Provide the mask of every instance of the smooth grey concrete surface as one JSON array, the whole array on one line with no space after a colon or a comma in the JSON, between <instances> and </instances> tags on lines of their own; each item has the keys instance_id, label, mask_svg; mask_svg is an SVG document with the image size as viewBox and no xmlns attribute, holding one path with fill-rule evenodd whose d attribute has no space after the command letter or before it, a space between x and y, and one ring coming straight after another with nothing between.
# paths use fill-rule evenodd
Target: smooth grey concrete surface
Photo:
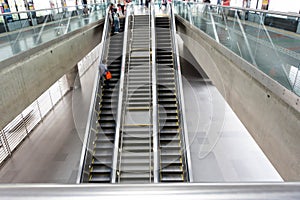
<instances>
[{"instance_id":1,"label":"smooth grey concrete surface","mask_svg":"<svg viewBox=\"0 0 300 200\"><path fill-rule=\"evenodd\" d=\"M80 87L80 80L76 81L76 78L78 74L78 65L76 64L66 75L68 84L70 87L72 89Z\"/></svg>"},{"instance_id":2,"label":"smooth grey concrete surface","mask_svg":"<svg viewBox=\"0 0 300 200\"><path fill-rule=\"evenodd\" d=\"M0 75L0 129L1 129L30 104L56 81L65 74L73 67L88 53L97 45L101 42L102 31L103 27L103 20L67 34L54 40L43 44L26 52L20 54L11 59L1 62Z\"/></svg>"},{"instance_id":3,"label":"smooth grey concrete surface","mask_svg":"<svg viewBox=\"0 0 300 200\"><path fill-rule=\"evenodd\" d=\"M193 176L194 182L282 182L283 180L259 147L255 142L244 126L206 75L203 71L198 71L201 67L197 63L189 51L181 44L180 47L181 62L183 81L183 86L186 108L186 117L190 147Z\"/></svg>"},{"instance_id":4,"label":"smooth grey concrete surface","mask_svg":"<svg viewBox=\"0 0 300 200\"><path fill-rule=\"evenodd\" d=\"M77 176L83 137L87 120L95 74L97 69L97 63L92 64L94 65L80 78L81 87L69 92L54 108L37 127L25 140L5 163L0 169L0 183L71 183L75 184Z\"/></svg>"},{"instance_id":5,"label":"smooth grey concrete surface","mask_svg":"<svg viewBox=\"0 0 300 200\"><path fill-rule=\"evenodd\" d=\"M295 181L300 180L300 113L300 103L299 97L287 90L264 74L247 62L223 46L219 44L197 28L191 25L182 18L177 16L176 19L177 29L185 45L190 51L195 58L234 111L263 151L280 174L283 179L287 181Z\"/></svg>"}]
</instances>

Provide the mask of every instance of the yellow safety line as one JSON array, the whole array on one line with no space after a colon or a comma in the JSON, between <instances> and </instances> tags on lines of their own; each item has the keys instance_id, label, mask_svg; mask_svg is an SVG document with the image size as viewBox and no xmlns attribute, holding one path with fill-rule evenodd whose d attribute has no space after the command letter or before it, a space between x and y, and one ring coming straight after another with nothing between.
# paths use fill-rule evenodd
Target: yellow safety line
<instances>
[{"instance_id":1,"label":"yellow safety line","mask_svg":"<svg viewBox=\"0 0 300 200\"><path fill-rule=\"evenodd\" d=\"M94 109L94 113L95 111L99 116L99 114L101 111L98 112L98 111Z\"/></svg>"},{"instance_id":2,"label":"yellow safety line","mask_svg":"<svg viewBox=\"0 0 300 200\"><path fill-rule=\"evenodd\" d=\"M90 129L96 133L99 132L93 128Z\"/></svg>"},{"instance_id":3,"label":"yellow safety line","mask_svg":"<svg viewBox=\"0 0 300 200\"><path fill-rule=\"evenodd\" d=\"M127 108L127 110L150 110L150 107L140 107L138 108Z\"/></svg>"}]
</instances>

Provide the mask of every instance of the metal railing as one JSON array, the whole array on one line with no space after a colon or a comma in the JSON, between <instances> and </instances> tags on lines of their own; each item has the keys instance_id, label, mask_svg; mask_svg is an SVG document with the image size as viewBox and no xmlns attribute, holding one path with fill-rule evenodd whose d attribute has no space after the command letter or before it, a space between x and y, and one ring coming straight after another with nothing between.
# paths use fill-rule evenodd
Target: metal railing
<instances>
[{"instance_id":1,"label":"metal railing","mask_svg":"<svg viewBox=\"0 0 300 200\"><path fill-rule=\"evenodd\" d=\"M235 199L244 200L296 200L300 199L300 183L262 183L258 184L252 183L239 183L241 184L233 183L224 184L216 183L207 183L203 184L199 183L195 184L187 183L189 184L150 184L144 185L140 184L130 185L95 185L97 184L89 185L48 185L15 185L11 186L5 185L0 186L0 194L3 199L11 200L20 199L34 199L38 198L47 200L72 198L80 200L87 199L116 199L125 196L130 199L163 199L168 200L181 199L190 200L194 199L201 200L205 200L209 199L214 200L231 200Z\"/></svg>"},{"instance_id":2,"label":"metal railing","mask_svg":"<svg viewBox=\"0 0 300 200\"><path fill-rule=\"evenodd\" d=\"M67 82L66 76L63 76L39 97L26 108L0 131L0 166L4 163L6 158L13 155L13 152L26 140L35 129L45 118L55 107L58 103L70 89Z\"/></svg>"},{"instance_id":3,"label":"metal railing","mask_svg":"<svg viewBox=\"0 0 300 200\"><path fill-rule=\"evenodd\" d=\"M158 105L157 88L157 84L156 55L156 41L155 20L155 5L152 1L151 4L151 32L152 38L151 36L152 42L152 113L153 133L153 165L153 169L154 183L158 183L159 181L159 150L158 123Z\"/></svg>"},{"instance_id":4,"label":"metal railing","mask_svg":"<svg viewBox=\"0 0 300 200\"><path fill-rule=\"evenodd\" d=\"M151 59L152 61L151 52L152 44L153 43L149 42L148 51L149 49L149 59L148 59L150 71L149 69L149 81L148 85L149 93L149 120L152 121L152 114L151 110L153 111L152 107L151 109L152 101L152 90L151 92L152 86L152 82ZM148 128L149 144L149 181L151 184L152 180L152 169L153 171L152 162L152 154L153 150L152 148L153 132L153 128L151 128L151 124ZM150 41L151 39L151 34L152 36L151 27L151 23L152 25L151 18L152 20L151 11L149 14L149 25L148 23L149 30L149 34L148 36ZM150 11L151 9L151 4L150 6Z\"/></svg>"},{"instance_id":5,"label":"metal railing","mask_svg":"<svg viewBox=\"0 0 300 200\"><path fill-rule=\"evenodd\" d=\"M98 122L97 120L98 112L96 108L100 105L97 104L100 102L99 98L101 98L101 86L101 80L100 82L101 77L100 72L96 74L94 83L89 112L84 138L81 154L81 158L79 164L79 168L77 176L77 180L76 183L78 183L82 182L84 178L84 174L87 174L86 169L87 160L89 147L91 143L91 136L92 132L96 133L96 129L95 126ZM102 50L99 59L101 64L102 62L105 54L107 37L109 36L108 34L110 31L109 14L109 8L107 8L106 11L106 15L105 22L102 34Z\"/></svg>"},{"instance_id":6,"label":"metal railing","mask_svg":"<svg viewBox=\"0 0 300 200\"><path fill-rule=\"evenodd\" d=\"M174 5L170 3L169 6L170 6L171 26L172 45L173 47L173 57L176 81L175 82L176 86L176 90L178 102L178 114L181 128L180 131L181 139L182 143L181 145L183 160L185 165L184 165L186 176L186 180L190 182L193 182L191 158L190 153L188 134L186 121L185 119L186 115L185 114L185 110L184 97L182 84L181 71L178 46L177 42L176 33L175 17L174 12Z\"/></svg>"},{"instance_id":7,"label":"metal railing","mask_svg":"<svg viewBox=\"0 0 300 200\"><path fill-rule=\"evenodd\" d=\"M300 80L299 72L300 54L300 36L299 32L300 20L300 15L295 13L289 13L233 7L189 2L190 3L176 2L175 5L177 14L189 21L193 25L197 27L221 44L225 46L238 55L256 67L265 74L270 77L289 90L300 96L300 87L298 83ZM298 71L295 73L295 68Z\"/></svg>"},{"instance_id":8,"label":"metal railing","mask_svg":"<svg viewBox=\"0 0 300 200\"><path fill-rule=\"evenodd\" d=\"M112 180L112 183L116 183L118 173L120 173L121 155L119 153L119 149L121 149L120 144L122 145L123 135L123 129L124 131L122 120L124 123L124 115L122 118L123 110L126 106L123 101L124 94L124 90L126 90L126 99L128 95L128 89L125 88L124 85L125 78L126 78L126 85L128 81L128 76L125 77L126 65L127 54L128 50L128 42L129 38L128 37L129 17L131 16L133 9L132 4L127 4L124 34L123 45L122 56L121 73L120 78L119 93L118 106L116 124L115 140L113 158ZM122 136L120 136L121 130L122 132ZM117 166L118 164L119 162L119 166ZM127 102L127 98L126 101L124 102ZM121 126L122 123L122 128Z\"/></svg>"}]
</instances>

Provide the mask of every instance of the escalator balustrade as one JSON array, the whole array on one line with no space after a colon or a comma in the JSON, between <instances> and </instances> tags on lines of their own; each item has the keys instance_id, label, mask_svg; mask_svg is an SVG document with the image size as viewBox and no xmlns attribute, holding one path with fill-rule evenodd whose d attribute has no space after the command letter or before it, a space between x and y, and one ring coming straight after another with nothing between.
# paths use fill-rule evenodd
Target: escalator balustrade
<instances>
[{"instance_id":1,"label":"escalator balustrade","mask_svg":"<svg viewBox=\"0 0 300 200\"><path fill-rule=\"evenodd\" d=\"M173 58L173 50L169 17L156 17L156 55L158 94L158 106L159 137L160 159L160 182L185 182L185 177L183 153L181 149L181 139L180 130L181 128L179 119L178 102L176 94L175 73Z\"/></svg>"},{"instance_id":2,"label":"escalator balustrade","mask_svg":"<svg viewBox=\"0 0 300 200\"><path fill-rule=\"evenodd\" d=\"M89 177L89 182L94 183L110 183L111 181L112 164L113 152L115 140L115 131L116 127L115 118L117 110L118 100L118 93L117 93L119 85L118 84L120 78L122 55L123 34L120 33L116 35L112 35L108 38L107 42L109 42L107 55L103 62L107 64L108 68L112 75L112 78L109 83L109 87L105 83L102 89L102 99L99 112L98 121L97 131L95 139L93 142L94 146L92 153L92 162L89 167L90 172ZM123 26L125 25L124 19L120 19L120 25L122 30L124 30Z\"/></svg>"}]
</instances>

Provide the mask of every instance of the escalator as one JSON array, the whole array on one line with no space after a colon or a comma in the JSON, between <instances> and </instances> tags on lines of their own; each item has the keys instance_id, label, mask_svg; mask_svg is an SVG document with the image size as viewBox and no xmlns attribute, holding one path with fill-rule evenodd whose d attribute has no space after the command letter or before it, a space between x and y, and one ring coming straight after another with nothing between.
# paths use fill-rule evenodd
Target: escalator
<instances>
[{"instance_id":1,"label":"escalator","mask_svg":"<svg viewBox=\"0 0 300 200\"><path fill-rule=\"evenodd\" d=\"M151 65L151 49L150 22L149 15L132 15L131 34L131 38L129 47L130 51L128 56L126 72L125 73L126 78L125 83L126 93L124 94L124 98L122 122L122 131L120 135L120 141L117 177L117 183L151 183L153 178L152 171L152 117L152 100Z\"/></svg>"},{"instance_id":2,"label":"escalator","mask_svg":"<svg viewBox=\"0 0 300 200\"><path fill-rule=\"evenodd\" d=\"M98 90L91 112L92 120L96 115L96 127L91 123L86 141L90 153L85 153L82 173L80 177L81 182L100 183L124 183L128 184L135 183L186 182L190 180L185 142L186 134L182 109L181 77L178 68L179 58L175 55L177 51L175 38L174 23L168 15L156 17L152 7L151 13L133 14L135 9L129 8L133 11L127 11L126 21L124 34L118 34L112 37L106 37L106 52L102 59L107 65L113 77L109 85L104 84L102 88Z\"/></svg>"},{"instance_id":3,"label":"escalator","mask_svg":"<svg viewBox=\"0 0 300 200\"><path fill-rule=\"evenodd\" d=\"M156 55L157 77L157 85L158 102L159 106L158 111L159 135L160 161L160 182L183 182L187 181L186 170L186 165L182 149L183 147L182 136L182 123L180 120L180 111L178 105L177 89L176 80L176 76L173 59L174 59L170 20L169 16L155 17L156 43Z\"/></svg>"},{"instance_id":4,"label":"escalator","mask_svg":"<svg viewBox=\"0 0 300 200\"><path fill-rule=\"evenodd\" d=\"M115 128L116 130L115 116L117 111L118 101L118 93L117 93L119 85L118 84L120 78L122 55L123 34L119 33L121 34L112 35L107 39L108 47L106 58L103 59L103 63L107 64L108 68L112 75L112 78L109 83L105 81L103 87L102 85L102 90L100 106L98 118L98 123L93 144L92 158L89 167L89 178L88 182L95 183L110 183L111 181L112 166L113 152L115 140ZM120 24L121 30L124 30L124 24L125 18L120 19Z\"/></svg>"}]
</instances>

